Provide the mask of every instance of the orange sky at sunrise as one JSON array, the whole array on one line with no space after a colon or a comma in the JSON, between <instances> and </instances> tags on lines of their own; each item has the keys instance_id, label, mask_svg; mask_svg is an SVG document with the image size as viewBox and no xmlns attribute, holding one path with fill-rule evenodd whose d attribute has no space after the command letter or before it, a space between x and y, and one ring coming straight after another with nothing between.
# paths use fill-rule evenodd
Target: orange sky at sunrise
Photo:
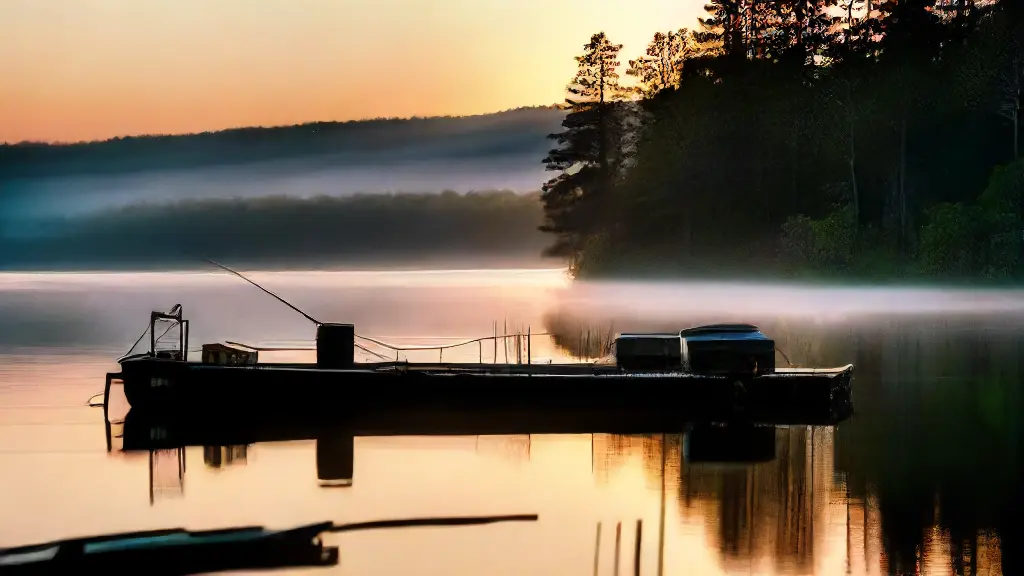
<instances>
[{"instance_id":1,"label":"orange sky at sunrise","mask_svg":"<svg viewBox=\"0 0 1024 576\"><path fill-rule=\"evenodd\" d=\"M575 65L573 58L594 31L605 30L613 41L625 44L621 61L640 55L655 30L696 25L704 0L307 0L2 0L0 10L0 141L80 141L135 134L182 133L257 125L283 125L322 120L343 120L369 117L483 113L526 105L560 102Z\"/></svg>"}]
</instances>

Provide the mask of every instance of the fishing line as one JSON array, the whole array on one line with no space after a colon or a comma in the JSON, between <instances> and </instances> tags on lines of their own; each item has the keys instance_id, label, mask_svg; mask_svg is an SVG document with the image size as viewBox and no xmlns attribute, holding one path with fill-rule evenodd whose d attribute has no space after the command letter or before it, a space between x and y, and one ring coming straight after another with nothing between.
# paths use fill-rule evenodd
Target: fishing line
<instances>
[{"instance_id":1,"label":"fishing line","mask_svg":"<svg viewBox=\"0 0 1024 576\"><path fill-rule=\"evenodd\" d=\"M207 262L212 264L237 276L255 286L284 304L300 314L308 320L319 326L323 324L305 312L301 310L280 296L269 290L235 270L208 258L202 258Z\"/></svg>"}]
</instances>

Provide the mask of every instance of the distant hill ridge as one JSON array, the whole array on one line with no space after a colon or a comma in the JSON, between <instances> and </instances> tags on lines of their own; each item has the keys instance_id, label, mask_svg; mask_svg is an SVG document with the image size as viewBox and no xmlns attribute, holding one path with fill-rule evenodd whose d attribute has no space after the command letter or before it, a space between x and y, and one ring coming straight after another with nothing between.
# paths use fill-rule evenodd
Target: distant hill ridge
<instances>
[{"instance_id":1,"label":"distant hill ridge","mask_svg":"<svg viewBox=\"0 0 1024 576\"><path fill-rule=\"evenodd\" d=\"M554 106L521 108L483 115L371 119L340 122L316 122L291 126L238 128L184 135L149 135L113 138L108 140L67 144L30 142L0 145L0 180L74 175L131 173L139 171L184 169L323 156L332 157L342 164L365 161L381 162L390 158L424 160L458 157L465 159L537 155L538 163L550 145L545 136L557 130L565 112Z\"/></svg>"}]
</instances>

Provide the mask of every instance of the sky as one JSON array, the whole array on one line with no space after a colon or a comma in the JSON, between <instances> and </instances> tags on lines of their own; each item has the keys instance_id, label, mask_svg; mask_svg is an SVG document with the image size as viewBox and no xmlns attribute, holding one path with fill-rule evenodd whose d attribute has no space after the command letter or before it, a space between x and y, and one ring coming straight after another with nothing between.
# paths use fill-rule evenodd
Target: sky
<instances>
[{"instance_id":1,"label":"sky","mask_svg":"<svg viewBox=\"0 0 1024 576\"><path fill-rule=\"evenodd\" d=\"M575 66L574 57L594 32L604 30L612 41L624 44L622 63L641 54L654 31L695 26L704 0L315 0L1 0L0 9L0 142L94 140L126 135L188 133L244 126L288 125L305 122L385 117L479 114L528 105L546 105L561 101Z\"/></svg>"}]
</instances>

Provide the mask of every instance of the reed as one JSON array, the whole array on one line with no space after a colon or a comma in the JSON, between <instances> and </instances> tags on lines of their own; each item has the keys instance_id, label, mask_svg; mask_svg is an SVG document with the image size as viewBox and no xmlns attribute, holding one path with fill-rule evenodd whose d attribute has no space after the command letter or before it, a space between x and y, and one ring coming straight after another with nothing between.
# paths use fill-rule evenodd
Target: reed
<instances>
[{"instance_id":1,"label":"reed","mask_svg":"<svg viewBox=\"0 0 1024 576\"><path fill-rule=\"evenodd\" d=\"M612 354L616 335L614 323L596 324L586 322L560 314L553 314L545 317L545 325L555 345L561 350L576 360L592 360L605 358Z\"/></svg>"}]
</instances>

